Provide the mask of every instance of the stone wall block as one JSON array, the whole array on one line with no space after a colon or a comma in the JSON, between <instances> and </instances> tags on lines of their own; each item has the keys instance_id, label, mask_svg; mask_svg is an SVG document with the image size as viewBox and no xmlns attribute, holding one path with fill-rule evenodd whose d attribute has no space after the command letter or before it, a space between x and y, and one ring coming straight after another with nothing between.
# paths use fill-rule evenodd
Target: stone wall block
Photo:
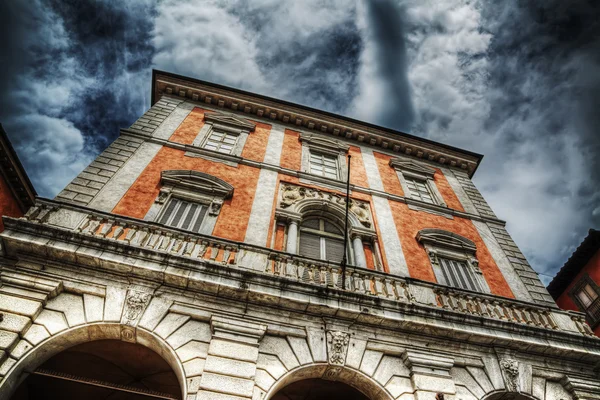
<instances>
[{"instance_id":1,"label":"stone wall block","mask_svg":"<svg viewBox=\"0 0 600 400\"><path fill-rule=\"evenodd\" d=\"M85 315L87 322L97 322L102 321L104 312L104 298L102 297L85 293L83 294Z\"/></svg>"},{"instance_id":2,"label":"stone wall block","mask_svg":"<svg viewBox=\"0 0 600 400\"><path fill-rule=\"evenodd\" d=\"M305 338L301 338L289 336L287 338L289 344L301 365L312 363L313 359L309 348Z\"/></svg>"},{"instance_id":3,"label":"stone wall block","mask_svg":"<svg viewBox=\"0 0 600 400\"><path fill-rule=\"evenodd\" d=\"M4 294L0 294L0 310L29 317L34 318L41 312L42 308L42 304L41 302L25 299Z\"/></svg>"},{"instance_id":4,"label":"stone wall block","mask_svg":"<svg viewBox=\"0 0 600 400\"><path fill-rule=\"evenodd\" d=\"M2 314L2 318L0 321L0 330L3 330L13 332L20 333L24 331L28 328L31 323L31 319L29 317L3 312Z\"/></svg>"},{"instance_id":5,"label":"stone wall block","mask_svg":"<svg viewBox=\"0 0 600 400\"><path fill-rule=\"evenodd\" d=\"M67 293L63 293L55 298L48 301L46 308L50 310L59 311L63 313L70 327L80 325L86 323L82 296Z\"/></svg>"},{"instance_id":6,"label":"stone wall block","mask_svg":"<svg viewBox=\"0 0 600 400\"><path fill-rule=\"evenodd\" d=\"M170 300L162 298L163 297L154 296L145 311L138 325L140 327L153 331L159 323L165 316L168 312L173 302Z\"/></svg>"},{"instance_id":7,"label":"stone wall block","mask_svg":"<svg viewBox=\"0 0 600 400\"><path fill-rule=\"evenodd\" d=\"M270 336L265 336L261 342L259 349L261 353L276 355L279 359L285 366L289 370L294 368L300 365L298 360L285 338Z\"/></svg>"},{"instance_id":8,"label":"stone wall block","mask_svg":"<svg viewBox=\"0 0 600 400\"><path fill-rule=\"evenodd\" d=\"M66 318L64 313L59 311L55 311L48 309L44 309L36 319L35 322L37 324L43 325L48 331L52 336L60 332L69 328L69 325Z\"/></svg>"},{"instance_id":9,"label":"stone wall block","mask_svg":"<svg viewBox=\"0 0 600 400\"><path fill-rule=\"evenodd\" d=\"M372 376L375 371L379 365L380 362L383 356L383 353L378 351L366 350L363 356L362 361L360 366L360 370L369 376Z\"/></svg>"},{"instance_id":10,"label":"stone wall block","mask_svg":"<svg viewBox=\"0 0 600 400\"><path fill-rule=\"evenodd\" d=\"M173 313L169 313L163 318L154 331L154 333L165 339L178 329L190 319L190 317L186 315L177 314Z\"/></svg>"},{"instance_id":11,"label":"stone wall block","mask_svg":"<svg viewBox=\"0 0 600 400\"><path fill-rule=\"evenodd\" d=\"M174 332L167 338L167 341L175 350L192 340L209 343L211 338L211 331L209 323L204 323L192 320L187 322Z\"/></svg>"}]
</instances>

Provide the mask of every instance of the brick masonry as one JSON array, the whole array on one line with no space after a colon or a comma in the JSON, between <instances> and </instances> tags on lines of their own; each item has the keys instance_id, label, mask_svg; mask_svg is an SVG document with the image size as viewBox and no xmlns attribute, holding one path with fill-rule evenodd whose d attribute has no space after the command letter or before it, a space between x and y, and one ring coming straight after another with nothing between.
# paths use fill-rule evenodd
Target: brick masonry
<instances>
[{"instance_id":1,"label":"brick masonry","mask_svg":"<svg viewBox=\"0 0 600 400\"><path fill-rule=\"evenodd\" d=\"M87 206L106 184L131 157L144 141L136 137L122 134L82 172L57 195L56 199L80 205ZM152 107L130 127L131 131L144 135L151 136L155 131L177 107L183 100L172 98L163 98Z\"/></svg>"},{"instance_id":2,"label":"brick masonry","mask_svg":"<svg viewBox=\"0 0 600 400\"><path fill-rule=\"evenodd\" d=\"M538 274L533 270L523 254L512 239L504 226L499 224L487 223L494 237L502 249L517 274L525 285L532 298L537 302L544 305L556 306L554 301L539 278ZM454 174L474 206L482 217L497 218L481 194L470 179L467 174L454 171Z\"/></svg>"},{"instance_id":3,"label":"brick masonry","mask_svg":"<svg viewBox=\"0 0 600 400\"><path fill-rule=\"evenodd\" d=\"M556 307L556 303L547 291L544 285L540 280L538 275L532 268L521 251L512 239L504 226L495 224L487 223L492 233L503 250L514 269L517 274L523 282L533 299L540 304Z\"/></svg>"}]
</instances>

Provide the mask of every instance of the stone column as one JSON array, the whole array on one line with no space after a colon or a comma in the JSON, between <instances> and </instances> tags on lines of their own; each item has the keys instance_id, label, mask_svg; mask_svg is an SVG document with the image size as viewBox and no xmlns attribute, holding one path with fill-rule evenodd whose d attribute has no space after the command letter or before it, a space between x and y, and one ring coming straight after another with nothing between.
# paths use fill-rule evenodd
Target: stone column
<instances>
[{"instance_id":1,"label":"stone column","mask_svg":"<svg viewBox=\"0 0 600 400\"><path fill-rule=\"evenodd\" d=\"M246 398L252 398L254 389L254 381L258 356L258 345L266 330L266 326L250 322L217 316L212 316L211 321L211 327L213 334L208 350L208 355L206 359L196 399L205 400L235 396Z\"/></svg>"},{"instance_id":2,"label":"stone column","mask_svg":"<svg viewBox=\"0 0 600 400\"><path fill-rule=\"evenodd\" d=\"M362 268L367 268L367 264L363 245L362 238L360 235L353 234L352 237L352 242L353 246L355 263L357 267Z\"/></svg>"},{"instance_id":3,"label":"stone column","mask_svg":"<svg viewBox=\"0 0 600 400\"><path fill-rule=\"evenodd\" d=\"M298 231L298 221L290 219L288 225L286 252L293 254L297 254Z\"/></svg>"},{"instance_id":4,"label":"stone column","mask_svg":"<svg viewBox=\"0 0 600 400\"><path fill-rule=\"evenodd\" d=\"M408 350L402 356L404 363L411 370L410 375L412 384L415 391L415 400L436 400L436 395L439 393L452 396L456 395L456 389L450 370L454 364L454 359L443 355L430 352L423 352L415 350Z\"/></svg>"}]
</instances>

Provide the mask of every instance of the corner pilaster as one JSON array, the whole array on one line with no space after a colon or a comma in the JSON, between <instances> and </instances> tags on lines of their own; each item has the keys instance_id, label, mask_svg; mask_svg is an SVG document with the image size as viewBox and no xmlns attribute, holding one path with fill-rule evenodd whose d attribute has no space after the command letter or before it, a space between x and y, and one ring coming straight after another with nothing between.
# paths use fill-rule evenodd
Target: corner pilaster
<instances>
[{"instance_id":1,"label":"corner pilaster","mask_svg":"<svg viewBox=\"0 0 600 400\"><path fill-rule=\"evenodd\" d=\"M453 378L450 374L450 370L454 364L454 359L445 355L417 350L408 350L401 356L405 364L410 370L410 377L413 386L416 400L436 400L438 393L452 396L456 394L456 389Z\"/></svg>"}]
</instances>

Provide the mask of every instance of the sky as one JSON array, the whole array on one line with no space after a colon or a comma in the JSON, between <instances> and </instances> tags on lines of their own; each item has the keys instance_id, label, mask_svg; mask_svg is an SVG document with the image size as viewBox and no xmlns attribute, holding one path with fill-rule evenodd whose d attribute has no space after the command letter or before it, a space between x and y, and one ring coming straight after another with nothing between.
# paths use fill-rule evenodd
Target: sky
<instances>
[{"instance_id":1,"label":"sky","mask_svg":"<svg viewBox=\"0 0 600 400\"><path fill-rule=\"evenodd\" d=\"M474 182L499 217L506 221L508 230L546 284L591 229L600 227L600 2L593 0L369 0L231 0L227 1L195 0L0 1L0 119L40 196L52 198L119 135L119 128L127 127L149 108L152 67L333 112L484 154Z\"/></svg>"}]
</instances>

